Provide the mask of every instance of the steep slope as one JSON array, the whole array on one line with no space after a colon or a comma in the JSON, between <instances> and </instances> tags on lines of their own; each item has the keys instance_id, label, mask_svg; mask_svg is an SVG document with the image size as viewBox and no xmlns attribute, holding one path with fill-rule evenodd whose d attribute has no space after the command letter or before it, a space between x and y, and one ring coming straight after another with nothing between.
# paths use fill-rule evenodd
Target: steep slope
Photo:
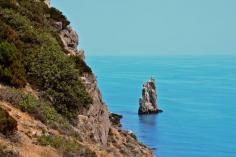
<instances>
[{"instance_id":1,"label":"steep slope","mask_svg":"<svg viewBox=\"0 0 236 157\"><path fill-rule=\"evenodd\" d=\"M95 156L120 157L152 157L153 155L151 150L137 141L135 136L131 133L124 131L120 128L119 116L109 113L98 88L96 78L92 71L86 64L84 60L84 51L78 47L79 41L77 33L69 26L70 22L66 18L60 11L54 8L49 8L50 0L45 2L37 0L0 0L0 83L5 85L0 85L0 107L8 113L11 117L17 121L17 130L12 131L6 126L7 133L2 133L0 137L0 155L5 156L11 154L18 156L64 156L68 157L81 156L91 157ZM18 136L17 140L11 140Z\"/></svg>"}]
</instances>

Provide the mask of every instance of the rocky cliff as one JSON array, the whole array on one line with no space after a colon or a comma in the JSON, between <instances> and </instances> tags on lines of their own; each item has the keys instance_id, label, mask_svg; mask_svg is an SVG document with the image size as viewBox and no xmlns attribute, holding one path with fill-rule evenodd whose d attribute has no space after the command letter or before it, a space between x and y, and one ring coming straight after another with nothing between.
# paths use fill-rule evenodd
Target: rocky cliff
<instances>
[{"instance_id":1,"label":"rocky cliff","mask_svg":"<svg viewBox=\"0 0 236 157\"><path fill-rule=\"evenodd\" d=\"M145 156L146 157L153 156L152 151L144 145L138 142L134 134L122 130L121 125L119 120L114 123L114 119L121 118L119 115L109 113L107 109L106 104L103 102L101 93L97 86L97 82L94 74L88 73L84 73L81 79L85 85L90 94L93 99L93 103L88 110L85 110L83 114L78 115L77 128L82 136L83 141L87 143L91 143L105 147L110 153L110 155L117 157L129 156L130 157L141 157ZM77 48L79 41L78 35L74 35L77 33L69 26L64 30L60 30L60 36L64 44L64 47L70 51L69 55L78 55L84 57L84 55L78 52ZM66 33L68 28L71 30L68 32L75 32L73 33ZM72 47L68 48L68 45L75 45ZM71 38L73 40L67 40ZM63 34L67 34L66 36Z\"/></svg>"},{"instance_id":2,"label":"rocky cliff","mask_svg":"<svg viewBox=\"0 0 236 157\"><path fill-rule=\"evenodd\" d=\"M97 86L97 82L94 74L90 73L84 72L81 76L80 78L85 86L90 95L93 100L93 104L91 105L90 105L89 109L84 109L82 114L78 115L78 119L76 123L77 128L83 140L84 141L98 144L105 145L107 144L108 134L109 130L111 126L109 119L109 114L107 110L106 104L102 101L102 97L100 91ZM65 50L66 55L71 56L77 56L81 59L83 60L85 58L84 53L80 47L78 50L79 42L79 37L77 33L73 30L71 26L66 26L63 30L62 26L62 22L60 21L53 21L53 26L58 30L60 38L63 44L63 47ZM60 27L57 26L59 25Z\"/></svg>"},{"instance_id":3,"label":"rocky cliff","mask_svg":"<svg viewBox=\"0 0 236 157\"><path fill-rule=\"evenodd\" d=\"M0 115L0 131L5 130L0 133L0 156L29 157L49 157L77 157L75 156L87 157L153 157L152 151L138 141L133 133L122 130L120 122L121 116L109 113L106 105L102 99L101 93L97 85L96 77L84 61L84 52L79 46L79 37L69 24L66 18L61 12L54 8L48 8L50 1L46 1L47 7L40 1L31 0L33 1L0 1L0 54L3 58L0 62L0 108L4 111Z\"/></svg>"}]
</instances>

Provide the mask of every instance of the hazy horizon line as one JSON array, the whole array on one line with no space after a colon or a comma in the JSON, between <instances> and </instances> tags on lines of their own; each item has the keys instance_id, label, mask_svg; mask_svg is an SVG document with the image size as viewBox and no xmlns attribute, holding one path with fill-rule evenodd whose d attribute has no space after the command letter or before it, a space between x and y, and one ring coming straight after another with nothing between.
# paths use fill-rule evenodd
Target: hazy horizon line
<instances>
[{"instance_id":1,"label":"hazy horizon line","mask_svg":"<svg viewBox=\"0 0 236 157\"><path fill-rule=\"evenodd\" d=\"M131 54L95 54L97 55L93 54L87 54L85 51L85 57L153 57L157 56L155 57L162 56L236 56L236 54L231 53L221 54L202 54L204 53L198 54L139 54L135 55Z\"/></svg>"}]
</instances>

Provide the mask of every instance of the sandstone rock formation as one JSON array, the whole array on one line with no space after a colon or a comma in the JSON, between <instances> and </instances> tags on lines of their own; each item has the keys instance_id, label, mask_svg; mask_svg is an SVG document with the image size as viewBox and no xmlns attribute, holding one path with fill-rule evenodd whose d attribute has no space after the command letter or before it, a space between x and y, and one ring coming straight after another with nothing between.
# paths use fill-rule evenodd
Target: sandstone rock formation
<instances>
[{"instance_id":1,"label":"sandstone rock formation","mask_svg":"<svg viewBox=\"0 0 236 157\"><path fill-rule=\"evenodd\" d=\"M155 80L152 78L146 82L143 86L142 92L142 96L139 101L139 109L138 113L141 114L152 114L161 112L163 111L158 108L157 99L157 93L156 89Z\"/></svg>"}]
</instances>

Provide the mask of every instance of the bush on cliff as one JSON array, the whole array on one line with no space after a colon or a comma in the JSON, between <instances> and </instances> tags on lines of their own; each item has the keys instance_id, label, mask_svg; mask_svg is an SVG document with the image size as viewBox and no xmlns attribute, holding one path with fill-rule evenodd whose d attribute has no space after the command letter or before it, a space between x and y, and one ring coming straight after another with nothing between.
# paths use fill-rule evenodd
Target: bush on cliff
<instances>
[{"instance_id":1,"label":"bush on cliff","mask_svg":"<svg viewBox=\"0 0 236 157\"><path fill-rule=\"evenodd\" d=\"M47 41L44 46L39 47L28 51L26 60L27 64L26 66L27 68L28 79L30 83L34 85L43 91L45 97L50 100L58 112L70 119L73 119L80 110L81 108L85 108L92 102L90 97L87 92L84 86L81 82L79 77L79 70L76 69L74 64L69 58L64 55L56 41L56 40L48 36Z\"/></svg>"},{"instance_id":2,"label":"bush on cliff","mask_svg":"<svg viewBox=\"0 0 236 157\"><path fill-rule=\"evenodd\" d=\"M0 79L0 82L17 87L23 87L28 82L35 88L39 89L41 93L43 93L45 98L52 103L57 112L70 119L72 119L84 108L89 106L92 102L92 100L86 90L80 79L82 72L90 72L91 70L83 61L71 59L64 54L60 39L56 30L50 26L50 17L55 20L62 21L64 26L68 25L69 23L64 15L59 11L53 8L49 9L43 2L38 2L36 3L31 0L25 0L9 1L0 0L0 42L9 42L4 44L3 45L4 51L11 52L2 57L2 63L9 58L14 66L10 66L7 64L1 64L1 76L5 79Z\"/></svg>"}]
</instances>

